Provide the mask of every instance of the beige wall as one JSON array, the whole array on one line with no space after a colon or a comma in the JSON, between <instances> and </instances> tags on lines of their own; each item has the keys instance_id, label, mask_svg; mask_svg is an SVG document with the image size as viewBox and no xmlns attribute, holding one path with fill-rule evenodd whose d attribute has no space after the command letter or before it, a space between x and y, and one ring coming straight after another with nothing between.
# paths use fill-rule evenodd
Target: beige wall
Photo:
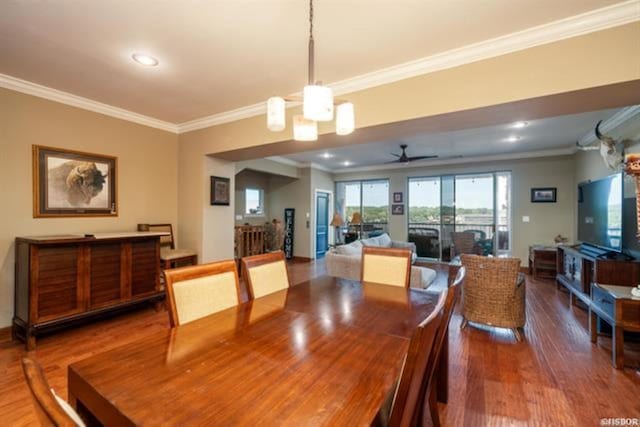
<instances>
[{"instance_id":1,"label":"beige wall","mask_svg":"<svg viewBox=\"0 0 640 427\"><path fill-rule=\"evenodd\" d=\"M0 193L2 197L2 220L0 226L0 328L10 324L13 313L14 267L14 240L16 236L68 233L84 233L128 230L133 231L140 222L170 222L177 225L177 135L0 88ZM32 218L32 144L57 147L110 155L118 157L119 216L103 218Z\"/></svg>"},{"instance_id":2,"label":"beige wall","mask_svg":"<svg viewBox=\"0 0 640 427\"><path fill-rule=\"evenodd\" d=\"M311 216L311 198L310 194L311 182L311 172L309 168L302 168L298 170L299 178L295 179L277 176L273 176L270 181L270 194L271 216L282 221L284 220L284 208L295 208L294 251L294 256L308 258L310 257L310 219L307 215Z\"/></svg>"},{"instance_id":3,"label":"beige wall","mask_svg":"<svg viewBox=\"0 0 640 427\"><path fill-rule=\"evenodd\" d=\"M407 224L406 209L408 177L433 176L448 174L457 174L499 171L512 171L512 194L513 254L522 260L523 265L527 265L528 246L535 243L551 243L558 233L575 240L574 226L576 201L575 197L574 160L572 156L526 159L511 161L500 161L475 164L453 165L423 168L402 168L397 170L338 174L334 175L336 182L343 180L389 178L390 182L390 196L393 192L402 191L404 195L405 207L405 215L390 215L389 232L394 240L407 240ZM558 187L557 204L530 203L530 191L531 187ZM530 222L525 224L522 220L522 216L530 216Z\"/></svg>"}]
</instances>

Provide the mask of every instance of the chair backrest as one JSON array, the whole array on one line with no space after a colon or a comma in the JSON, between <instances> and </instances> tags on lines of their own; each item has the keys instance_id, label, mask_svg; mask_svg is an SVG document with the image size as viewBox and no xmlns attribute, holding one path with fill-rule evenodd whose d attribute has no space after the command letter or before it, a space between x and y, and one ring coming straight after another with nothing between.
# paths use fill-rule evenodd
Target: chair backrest
<instances>
[{"instance_id":1,"label":"chair backrest","mask_svg":"<svg viewBox=\"0 0 640 427\"><path fill-rule=\"evenodd\" d=\"M25 378L31 392L35 408L41 425L46 426L59 426L63 427L84 426L84 424L78 415L68 403L56 396L50 387L39 364L34 360L25 356L22 360L22 366Z\"/></svg>"},{"instance_id":2,"label":"chair backrest","mask_svg":"<svg viewBox=\"0 0 640 427\"><path fill-rule=\"evenodd\" d=\"M361 274L361 281L366 282L396 286L409 287L410 282L411 262L411 250L404 248L391 248L369 247L365 246L362 251Z\"/></svg>"},{"instance_id":3,"label":"chair backrest","mask_svg":"<svg viewBox=\"0 0 640 427\"><path fill-rule=\"evenodd\" d=\"M518 280L518 275L521 263L520 259L514 258L484 257L482 256L465 254L461 256L462 265L466 268L466 278L464 288L464 297L465 305L467 300L471 298L482 299L486 299L498 304L503 298L505 303L511 299Z\"/></svg>"},{"instance_id":4,"label":"chair backrest","mask_svg":"<svg viewBox=\"0 0 640 427\"><path fill-rule=\"evenodd\" d=\"M138 231L159 232L168 232L169 235L160 237L160 242L161 246L166 247L170 247L171 249L175 249L175 244L173 232L172 228L172 224L138 224Z\"/></svg>"},{"instance_id":5,"label":"chair backrest","mask_svg":"<svg viewBox=\"0 0 640 427\"><path fill-rule=\"evenodd\" d=\"M451 232L451 238L455 255L468 254L475 254L476 243L475 234L472 232Z\"/></svg>"},{"instance_id":6,"label":"chair backrest","mask_svg":"<svg viewBox=\"0 0 640 427\"><path fill-rule=\"evenodd\" d=\"M425 320L420 323L412 335L400 378L393 401L388 423L389 427L406 427L411 426L423 403L422 392L425 377L428 373L429 363L434 358L436 334L443 320L445 303L449 292L445 289L441 294L434 310Z\"/></svg>"},{"instance_id":7,"label":"chair backrest","mask_svg":"<svg viewBox=\"0 0 640 427\"><path fill-rule=\"evenodd\" d=\"M279 251L242 258L243 275L247 286L247 291L249 299L258 298L290 287L290 280L286 263L284 252Z\"/></svg>"},{"instance_id":8,"label":"chair backrest","mask_svg":"<svg viewBox=\"0 0 640 427\"><path fill-rule=\"evenodd\" d=\"M222 310L238 305L240 298L240 289L235 260L228 260L194 266L189 266L175 269L165 270L166 283L169 305L169 314L171 326L178 326Z\"/></svg>"}]
</instances>

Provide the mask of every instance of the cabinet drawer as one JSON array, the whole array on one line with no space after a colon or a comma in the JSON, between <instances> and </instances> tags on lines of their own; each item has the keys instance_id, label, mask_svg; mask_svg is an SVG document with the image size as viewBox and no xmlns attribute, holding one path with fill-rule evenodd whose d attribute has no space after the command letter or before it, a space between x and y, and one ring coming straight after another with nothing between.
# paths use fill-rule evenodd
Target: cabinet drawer
<instances>
[{"instance_id":1,"label":"cabinet drawer","mask_svg":"<svg viewBox=\"0 0 640 427\"><path fill-rule=\"evenodd\" d=\"M608 315L613 319L615 319L615 299L610 295L606 292L595 286L592 286L592 298L593 302L600 310Z\"/></svg>"}]
</instances>

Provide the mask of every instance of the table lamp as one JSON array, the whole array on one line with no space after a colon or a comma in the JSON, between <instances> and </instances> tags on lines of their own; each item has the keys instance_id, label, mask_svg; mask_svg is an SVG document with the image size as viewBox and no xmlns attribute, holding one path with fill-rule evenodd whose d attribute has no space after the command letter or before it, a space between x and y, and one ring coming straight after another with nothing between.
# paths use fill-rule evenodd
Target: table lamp
<instances>
[{"instance_id":1,"label":"table lamp","mask_svg":"<svg viewBox=\"0 0 640 427\"><path fill-rule=\"evenodd\" d=\"M338 212L335 212L331 221L330 226L336 227L335 228L335 240L336 244L341 242L339 231L340 227L342 227L344 223L344 222L341 216Z\"/></svg>"},{"instance_id":2,"label":"table lamp","mask_svg":"<svg viewBox=\"0 0 640 427\"><path fill-rule=\"evenodd\" d=\"M350 223L350 225L355 225L359 226L358 237L359 238L361 238L361 228L362 220L361 215L359 212L355 212L352 216Z\"/></svg>"}]
</instances>

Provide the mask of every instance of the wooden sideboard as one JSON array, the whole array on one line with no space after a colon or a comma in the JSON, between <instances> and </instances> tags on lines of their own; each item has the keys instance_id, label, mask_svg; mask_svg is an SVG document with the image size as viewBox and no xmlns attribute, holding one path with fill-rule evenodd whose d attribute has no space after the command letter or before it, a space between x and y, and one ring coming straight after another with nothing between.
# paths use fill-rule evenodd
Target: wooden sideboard
<instances>
[{"instance_id":1,"label":"wooden sideboard","mask_svg":"<svg viewBox=\"0 0 640 427\"><path fill-rule=\"evenodd\" d=\"M558 246L556 283L563 286L570 292L570 302L574 303L576 298L588 307L591 305L591 283L604 283L609 285L628 286L636 286L640 281L640 262L636 260L620 260L601 258L595 255L581 251L579 246Z\"/></svg>"},{"instance_id":2,"label":"wooden sideboard","mask_svg":"<svg viewBox=\"0 0 640 427\"><path fill-rule=\"evenodd\" d=\"M16 237L15 296L13 326L13 337L25 341L28 350L35 348L37 335L94 317L107 314L142 302L156 302L165 297L160 285L160 237L167 233L134 232L130 233L106 233L87 236L78 235L28 237Z\"/></svg>"}]
</instances>

